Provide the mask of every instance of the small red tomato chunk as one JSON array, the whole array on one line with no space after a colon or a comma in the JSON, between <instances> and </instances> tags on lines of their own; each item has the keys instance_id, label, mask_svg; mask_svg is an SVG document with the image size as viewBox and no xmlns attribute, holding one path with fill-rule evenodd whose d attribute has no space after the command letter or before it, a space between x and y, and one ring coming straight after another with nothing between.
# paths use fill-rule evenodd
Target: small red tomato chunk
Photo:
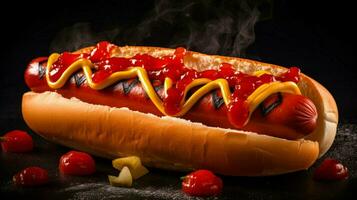
<instances>
[{"instance_id":1,"label":"small red tomato chunk","mask_svg":"<svg viewBox=\"0 0 357 200\"><path fill-rule=\"evenodd\" d=\"M88 154L83 152L75 151L70 151L62 156L60 159L59 165L59 169L62 174L71 175L78 175L80 176L93 174L96 171L95 162L91 155Z\"/></svg>"},{"instance_id":2,"label":"small red tomato chunk","mask_svg":"<svg viewBox=\"0 0 357 200\"><path fill-rule=\"evenodd\" d=\"M315 180L340 180L347 179L348 177L348 168L344 166L338 161L334 159L330 158L328 158L324 160L319 167L315 170L314 177Z\"/></svg>"},{"instance_id":3,"label":"small red tomato chunk","mask_svg":"<svg viewBox=\"0 0 357 200\"><path fill-rule=\"evenodd\" d=\"M182 191L191 196L216 196L220 194L222 190L223 187L223 183L221 179L210 171L208 170L197 170L184 177L182 184Z\"/></svg>"},{"instance_id":4,"label":"small red tomato chunk","mask_svg":"<svg viewBox=\"0 0 357 200\"><path fill-rule=\"evenodd\" d=\"M4 136L0 137L0 138L2 149L5 152L10 152L19 153L31 151L33 148L33 142L32 138L27 132L19 130L14 130L5 134Z\"/></svg>"},{"instance_id":5,"label":"small red tomato chunk","mask_svg":"<svg viewBox=\"0 0 357 200\"><path fill-rule=\"evenodd\" d=\"M228 106L228 110L227 115L228 113L228 119L232 125L233 124L235 127L239 128L243 127L246 124L249 117L249 107L248 103L244 100L237 99L239 100L235 100L230 104Z\"/></svg>"},{"instance_id":6,"label":"small red tomato chunk","mask_svg":"<svg viewBox=\"0 0 357 200\"><path fill-rule=\"evenodd\" d=\"M15 185L22 186L37 186L46 184L49 181L48 174L47 170L44 169L39 167L28 167L13 176L13 183L14 181Z\"/></svg>"}]
</instances>

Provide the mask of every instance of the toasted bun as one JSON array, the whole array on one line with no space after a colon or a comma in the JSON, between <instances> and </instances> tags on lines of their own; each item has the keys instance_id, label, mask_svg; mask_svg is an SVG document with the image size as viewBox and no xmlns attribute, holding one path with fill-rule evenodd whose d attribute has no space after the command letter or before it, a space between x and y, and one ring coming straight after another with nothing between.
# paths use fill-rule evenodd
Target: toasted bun
<instances>
[{"instance_id":1,"label":"toasted bun","mask_svg":"<svg viewBox=\"0 0 357 200\"><path fill-rule=\"evenodd\" d=\"M200 168L206 168L225 175L243 175L252 176L280 174L308 168L316 159L318 155L318 143L304 140L293 141L251 133L233 130L210 127L197 123L193 123L182 119L170 117L158 117L150 114L146 114L124 108L114 108L106 106L89 104L76 99L67 99L54 92L38 93L28 92L23 97L22 111L25 120L32 130L49 140L71 147L109 158L115 158L124 156L135 155L140 157L145 165L168 169L185 170Z\"/></svg>"},{"instance_id":2,"label":"toasted bun","mask_svg":"<svg viewBox=\"0 0 357 200\"><path fill-rule=\"evenodd\" d=\"M145 165L161 168L179 170L188 170L202 168L210 169L220 174L238 176L257 176L281 174L306 169L313 164L316 159L328 150L334 140L338 118L336 104L330 93L318 83L307 76L303 75L299 85L304 95L308 96L315 104L319 113L318 128L305 139L293 141L249 132L211 127L177 118L169 117L160 117L129 110L125 108L114 108L106 106L89 104L76 99L67 99L54 92L37 93L29 92L23 95L22 111L24 119L30 128L40 135L49 140L77 149L89 152L95 155L111 158L133 155L139 156ZM189 52L185 59L185 65L198 70L213 69L223 62L231 63L239 70L249 74L257 70L266 70L276 75L286 71L283 67L243 59L218 56L211 56L193 52ZM156 56L172 54L174 50L154 47L126 47L117 47L111 55L116 56L131 57L138 53L146 53ZM88 52L92 47L88 47L77 52Z\"/></svg>"}]
</instances>

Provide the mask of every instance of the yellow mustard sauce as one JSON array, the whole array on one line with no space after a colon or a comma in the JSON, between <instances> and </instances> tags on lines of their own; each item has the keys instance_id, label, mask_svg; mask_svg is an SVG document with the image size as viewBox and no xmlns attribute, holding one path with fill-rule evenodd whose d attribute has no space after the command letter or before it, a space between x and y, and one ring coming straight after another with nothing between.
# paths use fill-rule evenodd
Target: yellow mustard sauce
<instances>
[{"instance_id":1,"label":"yellow mustard sauce","mask_svg":"<svg viewBox=\"0 0 357 200\"><path fill-rule=\"evenodd\" d=\"M160 98L157 94L149 78L146 70L141 67L131 67L124 71L115 72L106 79L98 83L93 82L92 77L94 65L89 59L81 58L70 65L63 73L57 81L53 82L50 79L50 72L52 65L56 62L60 55L57 53L52 53L48 59L46 70L46 79L49 86L53 89L58 89L64 86L67 81L71 76L73 74L79 70L82 69L86 78L89 87L95 90L101 90L121 80L138 77L143 88L159 111L165 115L169 115L165 111L162 100ZM176 114L171 116L179 117L185 115L199 100L202 97L213 90L220 89L225 105L228 106L231 101L231 93L228 82L227 80L220 78L221 79L212 80L205 78L198 78L187 85L184 91L184 96L181 102L181 110ZM277 81L275 82L267 83L260 86L246 99L249 106L249 116L246 123L249 121L250 116L253 112L266 98L275 93L282 92L296 94L301 94L301 93L296 83L290 81L286 82L281 82ZM168 89L172 87L173 84L171 78L165 78L164 86L165 94ZM187 93L192 88L203 85L196 91L186 100ZM264 71L258 71L253 74L259 76L268 72Z\"/></svg>"}]
</instances>

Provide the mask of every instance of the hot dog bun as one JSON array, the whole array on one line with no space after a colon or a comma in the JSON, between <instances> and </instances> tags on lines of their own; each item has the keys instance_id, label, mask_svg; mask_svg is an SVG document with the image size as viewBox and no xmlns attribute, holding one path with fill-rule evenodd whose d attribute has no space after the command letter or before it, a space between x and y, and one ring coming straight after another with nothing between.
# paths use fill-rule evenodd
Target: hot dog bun
<instances>
[{"instance_id":1,"label":"hot dog bun","mask_svg":"<svg viewBox=\"0 0 357 200\"><path fill-rule=\"evenodd\" d=\"M201 168L207 168L224 175L243 176L256 176L280 174L305 169L312 165L316 159L328 150L334 139L336 131L338 116L336 104L330 93L318 83L306 75L302 75L302 79L299 84L302 93L311 99L316 106L319 114L317 129L303 140L289 140L235 130L211 127L181 119L170 117L160 117L133 111L123 108L113 108L106 106L89 104L76 99L67 99L54 92L37 93L29 92L23 96L22 110L24 119L30 128L48 140L108 158L133 155L139 156L145 165L162 168L180 170L187 170ZM285 72L285 68L274 65L238 58L205 55L191 51L185 58L185 65L197 70L214 69L219 63L226 62L233 64L237 69L246 73L252 73L258 70L265 70L275 74ZM175 51L170 49L151 47L118 47L112 52L112 56L131 57L138 53L147 53L154 56L161 56L171 54ZM88 47L77 52L87 52L94 47Z\"/></svg>"}]
</instances>

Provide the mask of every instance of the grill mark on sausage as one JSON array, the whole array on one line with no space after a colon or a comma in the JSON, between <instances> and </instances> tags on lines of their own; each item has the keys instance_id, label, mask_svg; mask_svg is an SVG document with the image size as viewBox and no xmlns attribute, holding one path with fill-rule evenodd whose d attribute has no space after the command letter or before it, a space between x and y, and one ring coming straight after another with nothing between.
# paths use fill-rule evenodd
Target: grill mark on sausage
<instances>
[{"instance_id":1,"label":"grill mark on sausage","mask_svg":"<svg viewBox=\"0 0 357 200\"><path fill-rule=\"evenodd\" d=\"M263 116L266 116L273 110L282 103L282 94L279 92L277 95L277 99L272 103L268 106L266 107L262 104L260 105L260 109Z\"/></svg>"},{"instance_id":2,"label":"grill mark on sausage","mask_svg":"<svg viewBox=\"0 0 357 200\"><path fill-rule=\"evenodd\" d=\"M123 90L125 95L128 95L130 92L139 82L138 78L135 79L133 79L129 84L129 81L123 81L122 84Z\"/></svg>"},{"instance_id":3,"label":"grill mark on sausage","mask_svg":"<svg viewBox=\"0 0 357 200\"><path fill-rule=\"evenodd\" d=\"M85 75L84 74L80 74L78 73L74 75L73 75L76 86L79 87L83 84L86 79Z\"/></svg>"},{"instance_id":4,"label":"grill mark on sausage","mask_svg":"<svg viewBox=\"0 0 357 200\"><path fill-rule=\"evenodd\" d=\"M223 97L219 97L217 93L217 90L214 90L212 93L212 102L215 109L219 109L224 103Z\"/></svg>"},{"instance_id":5,"label":"grill mark on sausage","mask_svg":"<svg viewBox=\"0 0 357 200\"><path fill-rule=\"evenodd\" d=\"M44 76L46 71L45 67L42 66L42 63L37 63L36 61L36 63L38 67L38 71L39 79L42 79Z\"/></svg>"}]
</instances>

